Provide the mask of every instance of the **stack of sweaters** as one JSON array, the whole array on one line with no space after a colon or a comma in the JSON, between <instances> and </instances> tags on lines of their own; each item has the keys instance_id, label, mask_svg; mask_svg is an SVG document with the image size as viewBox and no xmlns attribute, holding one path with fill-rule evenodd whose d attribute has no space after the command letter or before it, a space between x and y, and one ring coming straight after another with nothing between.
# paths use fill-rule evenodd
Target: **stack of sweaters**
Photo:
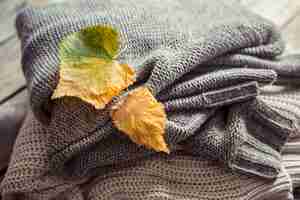
<instances>
[{"instance_id":1,"label":"stack of sweaters","mask_svg":"<svg viewBox=\"0 0 300 200\"><path fill-rule=\"evenodd\" d=\"M82 200L86 199L129 200L133 199L158 200L293 200L300 185L300 135L299 131L300 119L300 56L283 56L284 43L276 27L270 22L252 13L233 0L187 0L72 0L42 8L25 8L17 16L16 26L22 45L22 65L29 94L30 109L16 139L8 167L0 186L3 200L16 199L49 199ZM111 121L108 108L98 109L76 98L51 100L51 96L58 82L59 60L58 50L60 41L70 34L95 25L108 25L117 29L120 34L122 51L117 59L122 63L127 63L135 68L137 81L133 87L148 86L153 94L164 106L167 116L165 139L171 151L170 154L158 153L133 143L128 137L118 131Z\"/></svg>"}]
</instances>

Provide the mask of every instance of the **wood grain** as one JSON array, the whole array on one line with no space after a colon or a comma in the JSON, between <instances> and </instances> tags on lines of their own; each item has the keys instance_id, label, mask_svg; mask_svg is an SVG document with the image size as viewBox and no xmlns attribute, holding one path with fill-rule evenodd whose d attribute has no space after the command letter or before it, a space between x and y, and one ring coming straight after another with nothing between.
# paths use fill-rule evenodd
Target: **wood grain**
<instances>
[{"instance_id":1,"label":"wood grain","mask_svg":"<svg viewBox=\"0 0 300 200\"><path fill-rule=\"evenodd\" d=\"M0 45L15 36L15 27L14 29L15 18L16 12L26 5L24 0L1 0L0 3L0 8L4 8L6 9L1 9L0 16L0 29L1 27L0 36Z\"/></svg>"},{"instance_id":2,"label":"wood grain","mask_svg":"<svg viewBox=\"0 0 300 200\"><path fill-rule=\"evenodd\" d=\"M0 47L0 62L1 60L0 66L1 70L0 79L0 100L5 98L7 96L12 93L20 87L20 86L25 84L25 82L23 74L20 65L20 59L21 59L19 43L19 42L16 36L8 41Z\"/></svg>"},{"instance_id":3,"label":"wood grain","mask_svg":"<svg viewBox=\"0 0 300 200\"><path fill-rule=\"evenodd\" d=\"M298 0L241 0L240 2L246 7L253 11L254 12L268 19L273 22L278 26L282 28L288 24L295 16L299 14L300 6L300 1Z\"/></svg>"},{"instance_id":4,"label":"wood grain","mask_svg":"<svg viewBox=\"0 0 300 200\"><path fill-rule=\"evenodd\" d=\"M298 16L296 17L283 29L282 34L287 44L287 53L291 53L295 54L296 53L300 54L300 15L296 15Z\"/></svg>"},{"instance_id":5,"label":"wood grain","mask_svg":"<svg viewBox=\"0 0 300 200\"><path fill-rule=\"evenodd\" d=\"M0 74L0 101L8 95L18 89L20 86L25 84L25 83L20 66L20 45L16 35L15 27L14 26L16 13L22 8L26 5L25 1L19 0L2 0L0 3L0 8L5 8L0 13Z\"/></svg>"},{"instance_id":6,"label":"wood grain","mask_svg":"<svg viewBox=\"0 0 300 200\"><path fill-rule=\"evenodd\" d=\"M0 76L0 102L14 92L24 85L25 85L25 81L20 64L21 56L20 42L17 37L15 27L15 21L16 13L27 5L40 6L45 6L50 2L52 3L60 0L6 0L0 0L0 8L5 8L0 13Z\"/></svg>"}]
</instances>

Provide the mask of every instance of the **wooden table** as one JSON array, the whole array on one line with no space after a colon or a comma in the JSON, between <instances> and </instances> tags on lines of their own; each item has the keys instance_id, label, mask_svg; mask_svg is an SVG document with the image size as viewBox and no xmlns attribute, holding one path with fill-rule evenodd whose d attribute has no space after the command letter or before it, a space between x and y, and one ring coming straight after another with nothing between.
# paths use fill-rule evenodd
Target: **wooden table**
<instances>
[{"instance_id":1,"label":"wooden table","mask_svg":"<svg viewBox=\"0 0 300 200\"><path fill-rule=\"evenodd\" d=\"M36 6L43 6L49 3L54 3L63 0L0 0L0 6L1 10L0 15L0 87L0 104L7 104L16 102L26 98L25 82L20 65L20 44L17 38L15 29L14 28L15 13L26 5L30 4ZM300 52L300 0L240 0L241 3L255 12L271 20L281 28L284 38L287 42L287 53L293 53Z\"/></svg>"},{"instance_id":2,"label":"wooden table","mask_svg":"<svg viewBox=\"0 0 300 200\"><path fill-rule=\"evenodd\" d=\"M63 0L0 0L0 10L1 8L0 17L0 81L0 105L4 104L13 103L24 100L27 94L25 88L25 81L20 64L21 58L20 41L18 40L15 28L15 21L16 13L23 8L28 5L39 6L46 6L47 4L61 1Z\"/></svg>"}]
</instances>

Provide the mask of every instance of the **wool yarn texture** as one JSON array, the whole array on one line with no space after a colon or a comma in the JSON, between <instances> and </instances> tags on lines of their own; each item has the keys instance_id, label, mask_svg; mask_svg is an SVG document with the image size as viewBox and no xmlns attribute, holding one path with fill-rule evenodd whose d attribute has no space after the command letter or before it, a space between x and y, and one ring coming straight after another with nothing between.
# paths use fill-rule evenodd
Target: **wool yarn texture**
<instances>
[{"instance_id":1,"label":"wool yarn texture","mask_svg":"<svg viewBox=\"0 0 300 200\"><path fill-rule=\"evenodd\" d=\"M16 26L21 43L22 57L22 66L29 94L30 110L16 140L8 168L0 187L4 199L166 199L276 199L292 199L293 178L289 173L282 161L282 150L288 139L298 134L299 118L297 105L284 106L285 102L294 100L294 96L288 96L281 101L273 100L279 95L267 89L279 86L295 92L300 80L300 56L282 56L284 49L284 43L277 28L270 22L240 6L237 1L175 0L126 0L76 0L50 5L45 8L25 8L17 15ZM136 82L128 88L129 92L140 86L147 87L158 101L163 104L167 117L164 137L170 150L170 155L156 152L134 143L114 126L109 114L109 107L98 109L79 99L70 97L54 100L50 98L57 85L60 61L58 51L60 41L68 35L95 25L108 25L115 28L120 34L121 49L118 61L132 66L136 73ZM280 95L286 94L280 91Z\"/></svg>"}]
</instances>

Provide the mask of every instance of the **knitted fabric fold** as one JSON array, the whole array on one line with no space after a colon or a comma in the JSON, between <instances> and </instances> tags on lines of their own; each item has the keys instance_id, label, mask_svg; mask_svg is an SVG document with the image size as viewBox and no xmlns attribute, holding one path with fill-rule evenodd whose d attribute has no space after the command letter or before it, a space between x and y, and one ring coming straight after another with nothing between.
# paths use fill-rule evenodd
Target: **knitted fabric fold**
<instances>
[{"instance_id":1,"label":"knitted fabric fold","mask_svg":"<svg viewBox=\"0 0 300 200\"><path fill-rule=\"evenodd\" d=\"M251 176L243 175L229 171L223 167L216 161L211 161L204 157L200 156L192 156L182 151L175 152L168 155L158 154L142 159L119 162L118 164L101 167L95 167L90 173L83 177L79 178L75 176L71 176L66 173L60 174L52 168L48 160L52 152L49 146L53 144L55 136L50 132L45 131L41 122L36 121L31 125L35 126L36 133L31 131L26 125L29 121L34 119L33 113L29 113L15 145L14 154L20 157L13 156L10 164L10 168L7 172L1 186L2 192L4 199L28 199L32 200L55 199L79 200L88 199L159 199L163 198L175 200L176 199L222 199L235 200L248 199L253 200L292 199L292 187L289 175L282 169L275 180L262 179L256 176ZM25 138L32 143L30 146L26 144ZM81 162L82 167L85 167L86 162ZM72 169L72 163L68 168Z\"/></svg>"},{"instance_id":2,"label":"knitted fabric fold","mask_svg":"<svg viewBox=\"0 0 300 200\"><path fill-rule=\"evenodd\" d=\"M300 124L300 91L299 87L269 87L269 89L263 93L262 98L270 105L275 109L284 114L292 116L296 122L298 128ZM290 136L288 142L284 145L282 153L282 162L285 167L286 171L288 172L291 177L294 189L299 188L300 186L300 167L299 163L300 159L300 132L298 131L291 135Z\"/></svg>"},{"instance_id":3,"label":"knitted fabric fold","mask_svg":"<svg viewBox=\"0 0 300 200\"><path fill-rule=\"evenodd\" d=\"M1 190L5 195L16 194L34 196L38 199L46 193L44 199L50 198L48 193L53 194L76 191L80 189L80 184L97 175L99 171L115 166L162 155L133 143L113 125L107 108L98 110L76 98L69 97L53 101L49 100L57 84L59 65L58 44L67 35L93 25L110 25L119 31L121 39L121 50L119 61L133 66L137 75L137 82L129 91L136 86L145 85L164 106L167 116L165 138L172 153L182 149L194 158L205 156L209 159L224 163L223 167L249 175L257 175L261 177L278 180L282 169L280 152L288 137L297 131L297 120L293 114L279 110L260 94L265 87L272 84L298 84L300 64L298 56L279 58L283 51L284 43L273 24L243 8L234 1L221 1L192 0L188 2L179 0L166 1L154 0L145 1L139 0L94 0L83 1L77 0L42 8L27 8L18 14L16 24L22 47L22 64L29 92L31 109L17 139L6 176L1 184ZM100 187L99 192L105 191Z\"/></svg>"},{"instance_id":4,"label":"knitted fabric fold","mask_svg":"<svg viewBox=\"0 0 300 200\"><path fill-rule=\"evenodd\" d=\"M248 172L262 176L271 176L279 171L266 170L265 165L272 167L269 169L280 170L275 167L281 165L281 159L280 150L285 140L285 135L290 132L291 122L274 110L270 108L260 101L256 100L242 104L244 105L233 105L229 112L229 113L222 111L218 113L205 124L201 133L194 136L183 142L187 145L189 151L191 151L193 155L200 155L205 153L218 160L221 156L224 161L228 162L230 168L238 170L242 172ZM235 136L239 134L239 138Z\"/></svg>"},{"instance_id":5,"label":"knitted fabric fold","mask_svg":"<svg viewBox=\"0 0 300 200\"><path fill-rule=\"evenodd\" d=\"M67 149L60 149L58 154L52 158L54 165L62 165L68 158L107 137L114 138L114 143L119 140L127 146L132 144L118 136L108 117L106 110L97 111L93 110L83 103L78 102L78 112L85 113L85 109L97 116L93 119L81 119L85 116L79 116L77 121L65 115L70 115L68 109L59 109L49 99L57 82L57 77L59 62L57 50L59 41L68 34L89 26L99 24L108 24L114 26L120 33L122 46L126 47L120 56L120 60L135 67L138 81L151 89L156 97L164 103L169 120L167 124L167 141L171 147L191 136L195 135L205 137L199 129L211 115L218 116L223 107L238 102L244 102L254 98L258 95L258 88L276 81L276 71L281 62L273 58L282 52L282 43L278 33L272 24L238 7L231 8L229 3L220 2L212 3L197 1L186 4L180 1L173 2L168 6L162 6L155 1L129 1L125 4L118 1L88 1L83 8L78 1L77 7L68 5L53 6L45 9L33 8L26 9L20 13L17 19L18 32L22 42L23 55L22 62L30 93L31 106L36 117L40 120L47 120L54 124L60 123L54 127L49 126L53 134L63 132L78 139L67 145ZM248 127L237 130L228 130L232 141L221 144L216 151L220 151L219 160L235 162L229 166L267 177L275 177L279 168L279 158L278 154L289 133L294 130L293 122L278 113L274 114L271 108L261 102L263 108L254 112L253 116L259 118L256 122L263 121L262 128L271 129L278 127L284 131L277 134L270 133L266 138L273 138L268 142L275 146L258 145L260 141L254 141L248 133ZM221 70L222 66L228 64L225 56L222 62L218 62L215 68L220 70L209 73L192 71L198 68L205 68L205 64L215 59L229 54L242 54L257 60L253 62L248 58L240 59L241 66L245 62L249 61L248 69L242 69L234 68ZM123 149L122 144L118 144L106 150L110 153L98 162L104 165L137 156L141 157L152 152L142 149L136 152L137 147L133 147L133 154L127 148ZM75 127L65 131L61 131L71 125L68 120L76 123ZM262 65L268 61L268 69L255 69ZM60 119L56 119L54 115L55 109L60 111ZM209 26L202 23L209 16L211 22ZM65 155L64 151L73 148L72 155ZM113 154L117 151L123 152L123 157ZM266 160L262 159L266 153L270 154ZM255 105L246 103L255 110ZM249 150L252 154L241 153ZM94 136L94 142L90 139L90 135ZM201 9L207 9L202 14Z\"/></svg>"}]
</instances>

